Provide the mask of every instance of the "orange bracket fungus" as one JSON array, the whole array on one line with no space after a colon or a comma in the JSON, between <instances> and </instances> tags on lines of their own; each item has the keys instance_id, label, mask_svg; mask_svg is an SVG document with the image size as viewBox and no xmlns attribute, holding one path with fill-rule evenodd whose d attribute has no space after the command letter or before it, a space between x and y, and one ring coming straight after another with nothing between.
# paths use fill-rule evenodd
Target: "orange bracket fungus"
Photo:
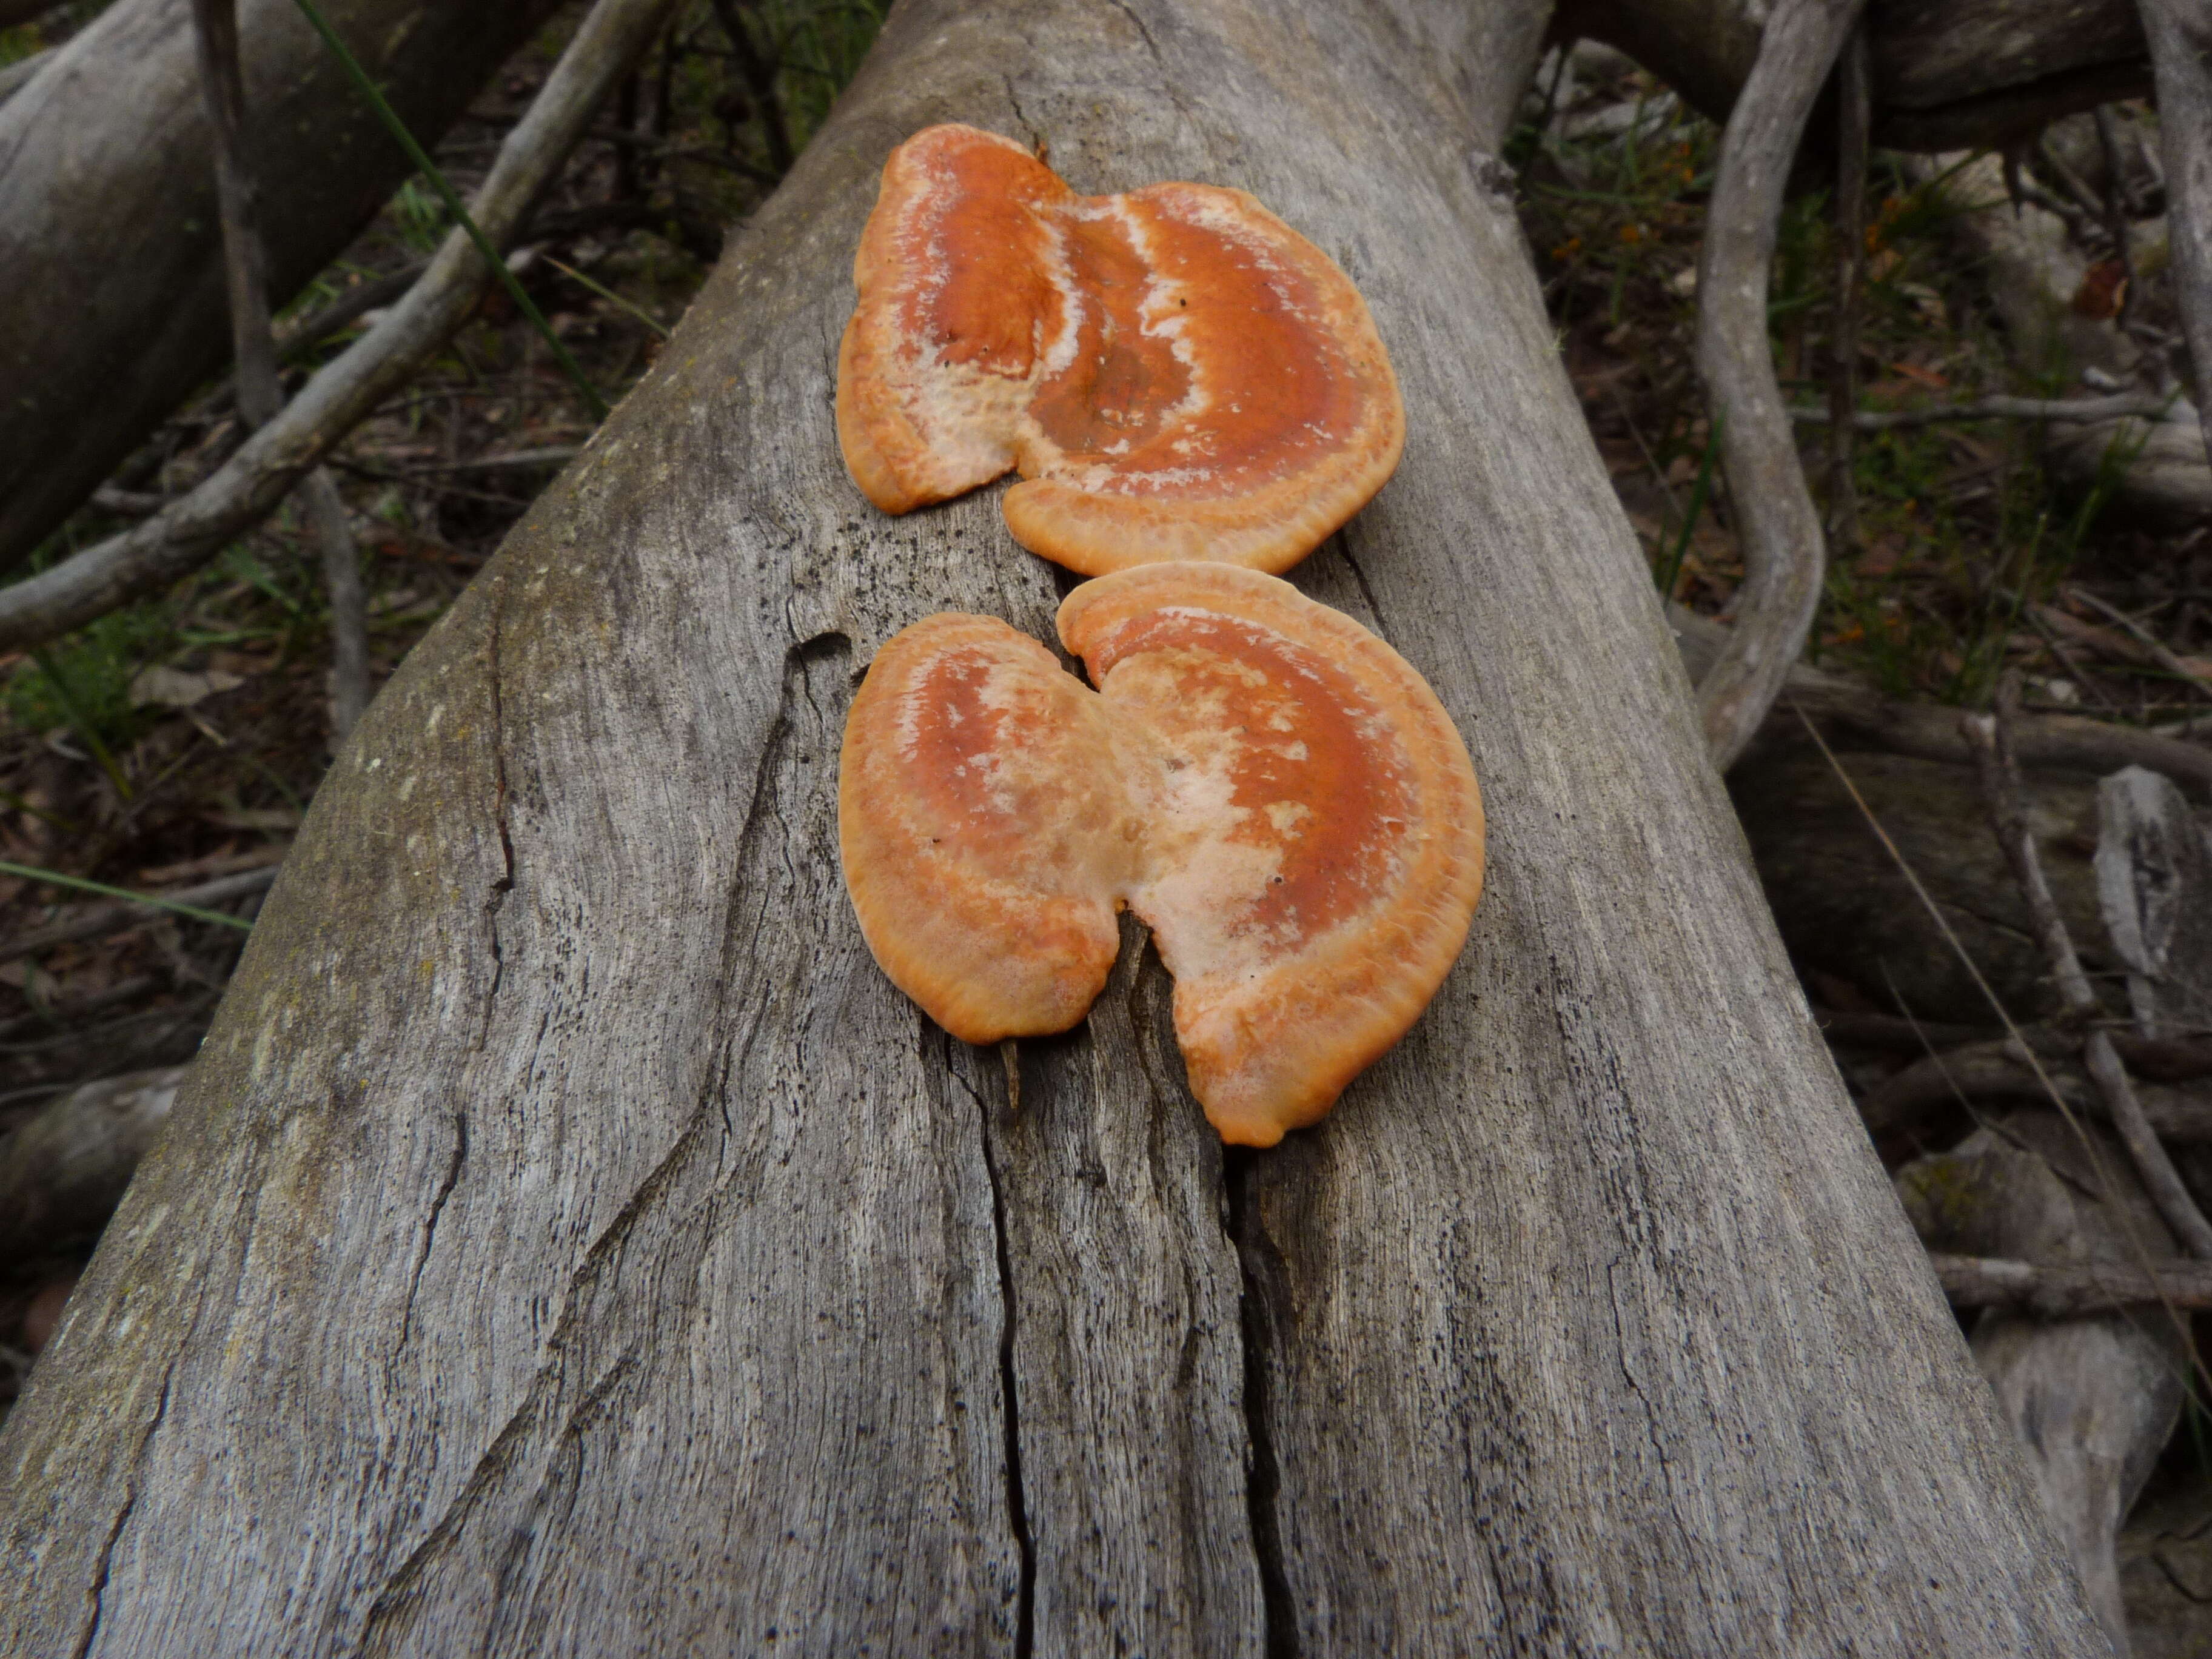
<instances>
[{"instance_id":1,"label":"orange bracket fungus","mask_svg":"<svg viewBox=\"0 0 2212 1659\"><path fill-rule=\"evenodd\" d=\"M1010 531L1024 547L1087 575L1158 561L1206 559L1280 572L1303 557L1370 498L1395 468L1404 441L1402 407L1387 355L1358 292L1328 257L1241 191L1175 182L1102 198L1080 197L1018 143L973 128L951 124L926 129L892 152L854 263L859 300L840 349L836 414L840 440L850 472L874 505L892 514L957 495L1018 468L1002 506Z\"/></svg>"},{"instance_id":2,"label":"orange bracket fungus","mask_svg":"<svg viewBox=\"0 0 2212 1659\"><path fill-rule=\"evenodd\" d=\"M1124 905L1149 924L1175 983L1174 1017L1193 1089L1224 1141L1264 1146L1323 1115L1351 1079L1397 1040L1423 1010L1462 948L1481 884L1485 839L1480 797L1463 742L1435 696L1402 657L1351 619L1267 575L1220 564L1147 564L1079 587L1060 608L1059 633L1099 688L1085 689L1042 645L993 618L941 613L905 628L878 653L848 717L840 788L840 854L865 939L890 978L952 1034L974 1044L1065 1030L1081 1020L1113 967Z\"/></svg>"}]
</instances>

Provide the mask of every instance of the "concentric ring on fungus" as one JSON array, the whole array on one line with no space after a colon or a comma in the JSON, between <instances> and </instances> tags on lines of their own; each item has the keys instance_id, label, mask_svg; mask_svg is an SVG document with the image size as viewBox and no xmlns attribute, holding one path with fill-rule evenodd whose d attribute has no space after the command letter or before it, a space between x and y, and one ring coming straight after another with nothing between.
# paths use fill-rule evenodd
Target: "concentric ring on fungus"
<instances>
[{"instance_id":1,"label":"concentric ring on fungus","mask_svg":"<svg viewBox=\"0 0 2212 1659\"><path fill-rule=\"evenodd\" d=\"M1175 982L1175 1023L1194 1091L1224 1141L1264 1146L1324 1115L1350 1079L1396 1041L1425 1006L1462 948L1483 878L1484 830L1479 793L1463 742L1433 693L1400 655L1356 623L1267 575L1217 564L1149 564L1078 587L1059 612L1061 641L1083 659L1099 690L1084 688L1036 642L992 618L945 613L912 624L880 651L847 720L840 791L840 853L864 937L890 977L957 1037L977 1044L1072 1027L1103 986L1117 951L1116 911L1127 905L1148 924Z\"/></svg>"},{"instance_id":2,"label":"concentric ring on fungus","mask_svg":"<svg viewBox=\"0 0 2212 1659\"><path fill-rule=\"evenodd\" d=\"M1395 471L1403 444L1403 412L1389 361L1360 295L1328 257L1243 191L1194 184L1163 184L1104 198L1079 197L1019 144L963 125L928 127L892 152L854 262L859 300L840 348L837 403L839 439L851 474L876 507L894 514L955 496L1018 469L1002 506L1010 531L1025 548L1088 575L1161 560L1209 560L1280 572L1303 557L1367 501Z\"/></svg>"}]
</instances>

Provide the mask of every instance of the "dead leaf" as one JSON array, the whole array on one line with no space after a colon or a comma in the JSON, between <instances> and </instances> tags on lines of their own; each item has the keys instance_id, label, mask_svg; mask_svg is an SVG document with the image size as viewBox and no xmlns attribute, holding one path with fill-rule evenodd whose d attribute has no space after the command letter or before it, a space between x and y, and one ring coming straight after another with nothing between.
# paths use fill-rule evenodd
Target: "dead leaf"
<instances>
[{"instance_id":1,"label":"dead leaf","mask_svg":"<svg viewBox=\"0 0 2212 1659\"><path fill-rule=\"evenodd\" d=\"M215 669L196 673L158 665L143 669L130 682L129 695L133 708L160 707L179 709L191 708L210 696L235 689L246 683L238 675Z\"/></svg>"}]
</instances>

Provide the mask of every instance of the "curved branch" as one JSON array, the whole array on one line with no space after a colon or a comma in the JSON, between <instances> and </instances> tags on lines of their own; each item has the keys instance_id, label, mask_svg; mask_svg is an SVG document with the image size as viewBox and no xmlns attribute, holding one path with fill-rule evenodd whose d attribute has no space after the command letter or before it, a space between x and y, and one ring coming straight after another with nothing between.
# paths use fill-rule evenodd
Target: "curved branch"
<instances>
[{"instance_id":1,"label":"curved branch","mask_svg":"<svg viewBox=\"0 0 2212 1659\"><path fill-rule=\"evenodd\" d=\"M2212 454L2212 21L2200 4L2178 0L2138 0L2153 60L2169 204L2169 234L2180 308L2190 349L2208 453Z\"/></svg>"},{"instance_id":2,"label":"curved branch","mask_svg":"<svg viewBox=\"0 0 2212 1659\"><path fill-rule=\"evenodd\" d=\"M1784 0L1766 23L1757 60L1726 127L1698 267L1699 324L1696 356L1716 423L1747 571L1735 629L1698 694L1708 750L1717 767L1725 770L1756 732L1803 645L1820 596L1824 563L1823 532L1799 460L1769 348L1766 318L1768 283L1787 175L1815 100L1861 9L1863 0Z\"/></svg>"},{"instance_id":3,"label":"curved branch","mask_svg":"<svg viewBox=\"0 0 2212 1659\"><path fill-rule=\"evenodd\" d=\"M271 510L359 422L416 374L472 313L489 268L463 229L450 233L420 282L375 327L318 374L277 416L257 430L219 470L169 508L48 570L0 591L0 649L22 649L79 626L191 573ZM471 205L471 215L495 246L505 246L519 232L530 204L580 139L599 105L657 33L674 0L598 0L525 117L504 141L494 168Z\"/></svg>"}]
</instances>

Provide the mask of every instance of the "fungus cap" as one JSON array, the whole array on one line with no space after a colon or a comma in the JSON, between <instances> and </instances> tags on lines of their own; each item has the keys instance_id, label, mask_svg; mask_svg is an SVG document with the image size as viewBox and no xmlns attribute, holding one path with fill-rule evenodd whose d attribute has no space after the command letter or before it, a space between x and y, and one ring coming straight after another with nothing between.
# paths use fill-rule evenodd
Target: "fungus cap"
<instances>
[{"instance_id":1,"label":"fungus cap","mask_svg":"<svg viewBox=\"0 0 2212 1659\"><path fill-rule=\"evenodd\" d=\"M854 263L859 300L840 348L837 405L839 438L851 473L874 505L893 514L947 499L1018 469L1002 506L1011 532L1024 547L1088 575L1166 560L1214 560L1275 572L1294 564L1365 503L1395 470L1403 445L1403 411L1389 358L1358 292L1328 257L1242 191L1169 183L1099 198L1079 196L1024 149L1001 137L953 124L926 129L892 152Z\"/></svg>"},{"instance_id":2,"label":"fungus cap","mask_svg":"<svg viewBox=\"0 0 2212 1659\"><path fill-rule=\"evenodd\" d=\"M1099 690L1085 690L1030 641L982 617L933 617L901 633L878 657L848 720L840 839L863 933L892 979L957 1035L974 1042L1072 1026L1103 986L1115 955L1114 910L1127 904L1149 925L1176 985L1175 1018L1193 1090L1225 1141L1266 1146L1323 1115L1352 1077L1395 1042L1425 1007L1462 947L1481 884L1484 844L1479 790L1457 730L1420 677L1382 640L1272 577L1231 567L1183 563L1146 566L1079 587L1060 607L1060 639L1084 659Z\"/></svg>"}]
</instances>

